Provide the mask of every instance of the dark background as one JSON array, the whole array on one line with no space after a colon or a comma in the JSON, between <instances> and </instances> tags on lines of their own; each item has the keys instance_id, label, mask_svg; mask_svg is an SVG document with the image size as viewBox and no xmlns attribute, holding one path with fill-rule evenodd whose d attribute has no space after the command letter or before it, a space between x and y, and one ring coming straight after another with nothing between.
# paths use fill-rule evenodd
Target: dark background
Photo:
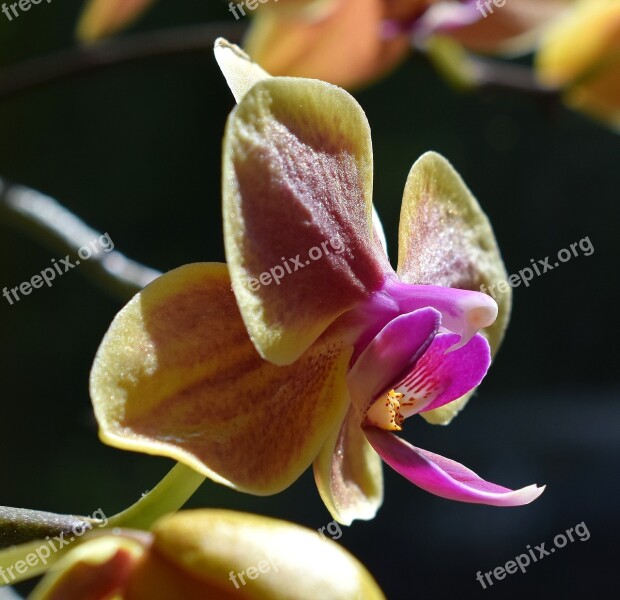
<instances>
[{"instance_id":1,"label":"dark background","mask_svg":"<svg viewBox=\"0 0 620 600\"><path fill-rule=\"evenodd\" d=\"M418 56L413 58L388 79L356 95L372 126L376 169L375 196L395 258L399 206L408 169L421 153L432 148L450 158L492 219L509 274L588 236L595 249L515 290L513 318L505 344L476 398L448 429L429 426L421 418L408 423L407 436L420 446L459 460L486 478L514 488L537 482L549 486L541 498L528 507L503 509L455 503L422 492L386 468L386 500L375 521L354 523L338 540L366 564L390 599L429 598L519 598L523 595L569 597L613 589L616 580L620 517L617 511L620 408L617 362L618 292L617 238L620 141L614 133L564 108L504 92L460 95L448 88ZM157 269L167 270L189 262L223 260L220 202L220 147L225 118L235 103L209 51L189 56L163 58L86 75L0 101L0 175L50 194L102 232L106 230L120 251ZM0 296L2 403L0 407L0 504L87 515L100 508L109 516L133 502L173 465L170 460L114 450L98 442L87 389L89 368L100 340L122 303L99 289L77 270L11 306ZM0 13L0 64L6 66L71 47L80 1L41 3L10 23ZM308 472L286 492L270 498L254 498L206 482L189 505L227 507L282 517L316 529L331 521ZM0 287L14 287L62 256L32 241L26 234L0 223ZM592 538L576 542L483 592L474 575L504 564L518 555L584 521ZM135 27L136 31L219 19L229 27L234 20L223 2L185 1L161 2Z\"/></svg>"}]
</instances>

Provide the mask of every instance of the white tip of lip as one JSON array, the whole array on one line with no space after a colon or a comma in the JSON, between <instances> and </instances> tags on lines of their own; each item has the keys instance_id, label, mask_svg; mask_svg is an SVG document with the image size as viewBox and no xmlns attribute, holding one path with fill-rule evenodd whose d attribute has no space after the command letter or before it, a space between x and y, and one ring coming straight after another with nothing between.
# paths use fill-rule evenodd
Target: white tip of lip
<instances>
[{"instance_id":1,"label":"white tip of lip","mask_svg":"<svg viewBox=\"0 0 620 600\"><path fill-rule=\"evenodd\" d=\"M466 345L473 336L480 330L493 324L497 318L498 312L498 307L496 302L491 298L482 294L476 294L476 296L468 298L462 307L464 312L463 329L459 332L461 336L459 342L447 349L446 353L452 352Z\"/></svg>"}]
</instances>

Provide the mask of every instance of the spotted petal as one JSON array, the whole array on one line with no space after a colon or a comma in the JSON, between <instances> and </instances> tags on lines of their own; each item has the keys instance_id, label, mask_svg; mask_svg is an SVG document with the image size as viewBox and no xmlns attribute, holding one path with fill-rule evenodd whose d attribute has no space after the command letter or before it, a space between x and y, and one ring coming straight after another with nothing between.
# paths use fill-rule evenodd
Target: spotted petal
<instances>
[{"instance_id":1,"label":"spotted petal","mask_svg":"<svg viewBox=\"0 0 620 600\"><path fill-rule=\"evenodd\" d=\"M434 410L454 401L470 391L481 382L487 371L490 363L489 345L484 337L477 333L466 345L452 351L460 336L449 333L437 333L441 320L440 312L432 308L424 308L398 317L389 322L363 351L347 376L349 391L353 403L362 418L368 414L368 408L390 389L404 395L399 400L401 416L405 418L424 411Z\"/></svg>"},{"instance_id":2,"label":"spotted petal","mask_svg":"<svg viewBox=\"0 0 620 600\"><path fill-rule=\"evenodd\" d=\"M229 118L224 141L223 208L226 255L233 286L247 330L260 355L276 364L289 364L295 361L338 316L357 305L382 285L387 273L393 273L372 227L372 155L369 126L361 107L343 90L319 81L289 78L271 78L257 83L247 92Z\"/></svg>"},{"instance_id":3,"label":"spotted petal","mask_svg":"<svg viewBox=\"0 0 620 600\"><path fill-rule=\"evenodd\" d=\"M116 447L172 457L214 480L239 490L257 494L276 493L291 484L312 462L332 431L343 419L348 402L344 376L352 350L337 339L322 338L292 366L278 367L261 359L247 335L232 291L226 266L219 264L194 264L179 268L157 279L129 302L114 320L97 354L91 376L91 394L103 441Z\"/></svg>"},{"instance_id":4,"label":"spotted petal","mask_svg":"<svg viewBox=\"0 0 620 600\"><path fill-rule=\"evenodd\" d=\"M463 502L501 506L517 506L530 503L543 493L544 488L531 485L515 491L484 480L475 473L461 464L441 456L413 446L393 434L373 427L365 428L368 440L384 461L400 474L419 487L440 497Z\"/></svg>"},{"instance_id":5,"label":"spotted petal","mask_svg":"<svg viewBox=\"0 0 620 600\"><path fill-rule=\"evenodd\" d=\"M398 317L389 322L376 336L359 357L351 369L347 377L349 391L353 405L357 408L360 418L364 416L371 403L382 393L388 391L409 369L428 348L437 332L441 321L440 313L432 308L424 308Z\"/></svg>"},{"instance_id":6,"label":"spotted petal","mask_svg":"<svg viewBox=\"0 0 620 600\"><path fill-rule=\"evenodd\" d=\"M464 346L449 352L459 337L453 334L440 334L435 336L430 345L409 373L392 386L397 393L402 393L403 397L400 401L400 411L402 416L406 418L420 412L434 410L454 401L469 392L479 384L485 376L491 361L488 342L481 334L475 336Z\"/></svg>"},{"instance_id":7,"label":"spotted petal","mask_svg":"<svg viewBox=\"0 0 620 600\"><path fill-rule=\"evenodd\" d=\"M360 418L355 409L351 408L340 429L333 432L314 462L314 476L321 497L333 518L345 525L350 525L355 519L370 520L374 517L383 500L383 480L381 459L368 443L360 424Z\"/></svg>"}]
</instances>

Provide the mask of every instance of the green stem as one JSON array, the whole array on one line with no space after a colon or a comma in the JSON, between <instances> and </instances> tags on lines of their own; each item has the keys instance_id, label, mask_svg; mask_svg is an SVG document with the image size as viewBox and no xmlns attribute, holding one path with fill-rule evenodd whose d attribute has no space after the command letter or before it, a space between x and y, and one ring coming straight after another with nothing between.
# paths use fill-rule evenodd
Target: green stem
<instances>
[{"instance_id":1,"label":"green stem","mask_svg":"<svg viewBox=\"0 0 620 600\"><path fill-rule=\"evenodd\" d=\"M466 50L457 42L449 37L439 36L434 36L424 44L416 46L426 57L446 80L461 91L492 90L506 90L544 99L556 100L560 99L561 91L557 88L544 85L537 80L534 70L530 67L512 62L479 56Z\"/></svg>"},{"instance_id":2,"label":"green stem","mask_svg":"<svg viewBox=\"0 0 620 600\"><path fill-rule=\"evenodd\" d=\"M175 512L181 508L204 481L206 477L178 462L167 475L150 491L130 507L108 519L107 523L98 525L109 529L118 527L148 530L156 520L168 513ZM50 552L44 563L36 556L36 550L48 546L48 540L38 539L0 551L0 587L13 584L42 574L64 554L71 545ZM19 566L22 573L18 572L16 564L20 561L25 564ZM36 561L32 556L28 562L27 556L35 554Z\"/></svg>"},{"instance_id":3,"label":"green stem","mask_svg":"<svg viewBox=\"0 0 620 600\"><path fill-rule=\"evenodd\" d=\"M156 486L133 505L109 519L106 527L121 527L147 530L159 518L165 514L179 510L205 480L205 476L199 474L192 469L178 462L173 468Z\"/></svg>"}]
</instances>

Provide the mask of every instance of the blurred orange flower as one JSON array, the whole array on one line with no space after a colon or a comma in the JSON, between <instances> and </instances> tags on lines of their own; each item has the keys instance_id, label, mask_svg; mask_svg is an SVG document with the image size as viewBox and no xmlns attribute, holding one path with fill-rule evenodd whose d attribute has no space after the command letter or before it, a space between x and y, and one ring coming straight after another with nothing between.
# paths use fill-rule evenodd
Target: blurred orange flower
<instances>
[{"instance_id":1,"label":"blurred orange flower","mask_svg":"<svg viewBox=\"0 0 620 600\"><path fill-rule=\"evenodd\" d=\"M566 17L558 21L547 33L542 41L536 62L538 76L543 84L565 88L565 100L573 107L610 124L620 131L620 3L616 0L581 0Z\"/></svg>"},{"instance_id":2,"label":"blurred orange flower","mask_svg":"<svg viewBox=\"0 0 620 600\"><path fill-rule=\"evenodd\" d=\"M513 53L533 48L541 27L569 7L573 0L497 0L498 4L481 0L463 0L459 2L443 0L289 0L285 10L282 1L277 4L266 3L259 11L246 39L245 48L268 71L276 75L289 75L322 79L346 87L367 83L390 70L411 50L414 40L421 43L434 34L448 35L473 51L501 53Z\"/></svg>"}]
</instances>

